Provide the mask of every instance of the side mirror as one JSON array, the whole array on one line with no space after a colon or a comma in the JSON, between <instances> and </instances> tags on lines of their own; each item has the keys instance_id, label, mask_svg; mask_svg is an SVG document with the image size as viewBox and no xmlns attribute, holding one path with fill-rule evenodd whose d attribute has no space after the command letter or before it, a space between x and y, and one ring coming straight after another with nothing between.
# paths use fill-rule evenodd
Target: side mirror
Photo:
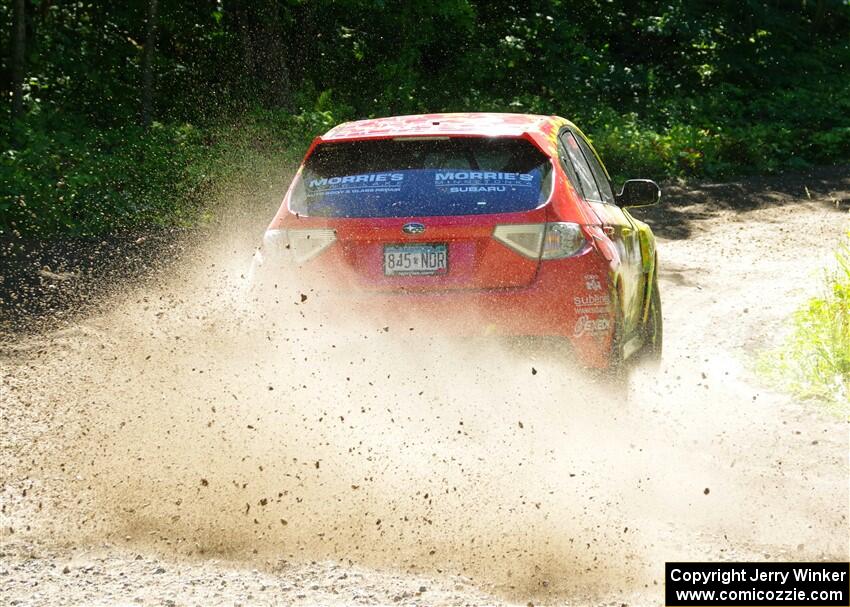
<instances>
[{"instance_id":1,"label":"side mirror","mask_svg":"<svg viewBox=\"0 0 850 607\"><path fill-rule=\"evenodd\" d=\"M660 188L654 181L646 179L634 179L626 181L620 194L616 196L616 205L622 208L629 207L637 207L654 205L660 200L661 194Z\"/></svg>"}]
</instances>

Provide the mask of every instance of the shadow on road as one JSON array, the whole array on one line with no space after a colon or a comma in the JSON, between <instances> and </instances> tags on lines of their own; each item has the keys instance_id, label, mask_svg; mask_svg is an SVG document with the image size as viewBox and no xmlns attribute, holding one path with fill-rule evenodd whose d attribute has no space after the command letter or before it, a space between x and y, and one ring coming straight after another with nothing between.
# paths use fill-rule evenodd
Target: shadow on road
<instances>
[{"instance_id":1,"label":"shadow on road","mask_svg":"<svg viewBox=\"0 0 850 607\"><path fill-rule=\"evenodd\" d=\"M694 221L709 219L721 212L745 212L767 207L809 202L821 203L825 211L846 212L850 207L850 165L834 167L818 167L802 173L793 173L776 176L748 178L727 183L669 184L662 186L663 195L661 203L655 207L637 208L631 212L635 217L650 224L658 237L668 239L685 239L691 235Z\"/></svg>"}]
</instances>

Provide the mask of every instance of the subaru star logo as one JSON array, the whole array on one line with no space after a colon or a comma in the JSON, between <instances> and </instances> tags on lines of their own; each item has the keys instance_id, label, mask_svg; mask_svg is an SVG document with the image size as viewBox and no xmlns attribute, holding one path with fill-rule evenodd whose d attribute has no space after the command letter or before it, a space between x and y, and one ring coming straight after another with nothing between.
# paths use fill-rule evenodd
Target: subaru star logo
<instances>
[{"instance_id":1,"label":"subaru star logo","mask_svg":"<svg viewBox=\"0 0 850 607\"><path fill-rule=\"evenodd\" d=\"M404 224L402 231L407 234L422 234L425 230L425 225L421 223L412 222Z\"/></svg>"}]
</instances>

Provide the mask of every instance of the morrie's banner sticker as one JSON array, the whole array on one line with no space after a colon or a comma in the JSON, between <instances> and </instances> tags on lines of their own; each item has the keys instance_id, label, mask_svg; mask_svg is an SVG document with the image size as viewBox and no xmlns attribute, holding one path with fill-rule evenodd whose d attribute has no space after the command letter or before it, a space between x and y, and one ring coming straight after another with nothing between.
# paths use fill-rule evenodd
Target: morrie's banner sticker
<instances>
[{"instance_id":1,"label":"morrie's banner sticker","mask_svg":"<svg viewBox=\"0 0 850 607\"><path fill-rule=\"evenodd\" d=\"M667 562L665 566L665 606L672 607L726 606L732 607L759 606L850 607L850 574L847 562L828 562L824 563L740 562L711 563L707 562Z\"/></svg>"},{"instance_id":2,"label":"morrie's banner sticker","mask_svg":"<svg viewBox=\"0 0 850 607\"><path fill-rule=\"evenodd\" d=\"M306 215L337 217L401 217L459 215L527 211L537 208L547 200L551 192L548 165L542 165L524 172L421 168L351 174L320 174L306 170L292 195L291 208L303 210Z\"/></svg>"}]
</instances>

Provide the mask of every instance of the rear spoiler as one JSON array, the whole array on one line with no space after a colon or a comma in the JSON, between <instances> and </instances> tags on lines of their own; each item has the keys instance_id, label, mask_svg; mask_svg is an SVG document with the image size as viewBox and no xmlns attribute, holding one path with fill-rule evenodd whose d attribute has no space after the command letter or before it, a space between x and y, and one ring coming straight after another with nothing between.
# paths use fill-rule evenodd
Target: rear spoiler
<instances>
[{"instance_id":1,"label":"rear spoiler","mask_svg":"<svg viewBox=\"0 0 850 607\"><path fill-rule=\"evenodd\" d=\"M326 139L322 136L316 136L312 141L305 155L303 161L308 158L319 144L328 143L339 143L355 141L384 140L393 140L410 139L415 140L457 138L486 138L495 136L481 133L470 133L464 132L454 133L449 132L440 134L428 133L416 133L392 135L385 134L344 137ZM523 139L528 141L543 154L552 157L552 151L543 145L544 138L541 134L524 131L519 133L506 133L500 137L515 139Z\"/></svg>"}]
</instances>

